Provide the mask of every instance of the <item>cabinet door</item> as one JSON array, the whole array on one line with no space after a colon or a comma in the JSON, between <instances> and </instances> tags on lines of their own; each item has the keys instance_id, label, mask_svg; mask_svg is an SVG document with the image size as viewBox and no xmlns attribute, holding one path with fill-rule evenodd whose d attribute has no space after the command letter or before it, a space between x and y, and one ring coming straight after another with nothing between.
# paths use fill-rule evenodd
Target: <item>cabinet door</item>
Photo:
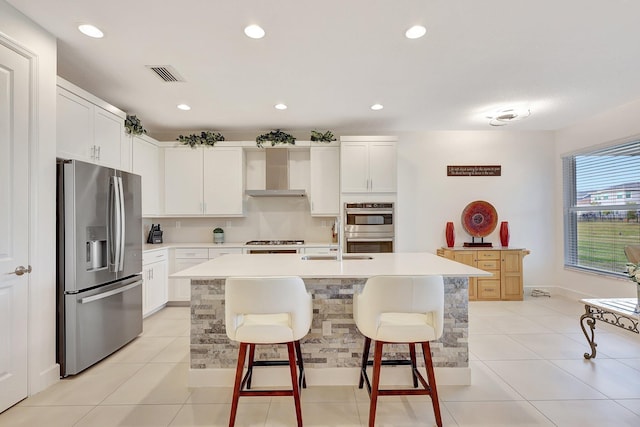
<instances>
[{"instance_id":1,"label":"cabinet door","mask_svg":"<svg viewBox=\"0 0 640 427\"><path fill-rule=\"evenodd\" d=\"M171 279L169 285L169 301L190 301L190 279ZM202 263L208 261L208 259L193 258L195 259L176 259L174 264L175 266L175 273L185 269Z\"/></svg>"},{"instance_id":2,"label":"cabinet door","mask_svg":"<svg viewBox=\"0 0 640 427\"><path fill-rule=\"evenodd\" d=\"M56 149L58 157L72 159L77 159L87 161L93 161L92 156L93 147L92 143L93 139L93 104L86 100L58 86L57 91L57 99L56 114L57 120Z\"/></svg>"},{"instance_id":3,"label":"cabinet door","mask_svg":"<svg viewBox=\"0 0 640 427\"><path fill-rule=\"evenodd\" d=\"M368 143L364 142L341 142L340 165L341 192L369 192L369 171L368 148Z\"/></svg>"},{"instance_id":4,"label":"cabinet door","mask_svg":"<svg viewBox=\"0 0 640 427\"><path fill-rule=\"evenodd\" d=\"M523 300L523 294L522 260L523 256L521 251L501 251L501 279L502 283L501 290L501 298L504 300Z\"/></svg>"},{"instance_id":5,"label":"cabinet door","mask_svg":"<svg viewBox=\"0 0 640 427\"><path fill-rule=\"evenodd\" d=\"M97 106L94 109L94 132L95 158L96 162L103 165L120 169L121 167L121 140L124 136L124 122L120 117Z\"/></svg>"},{"instance_id":6,"label":"cabinet door","mask_svg":"<svg viewBox=\"0 0 640 427\"><path fill-rule=\"evenodd\" d=\"M369 144L369 191L374 192L397 192L397 171L396 148L395 142L374 142Z\"/></svg>"},{"instance_id":7,"label":"cabinet door","mask_svg":"<svg viewBox=\"0 0 640 427\"><path fill-rule=\"evenodd\" d=\"M127 134L123 130L123 134L121 138L121 148L120 169L129 172L133 172L133 162L132 158L133 154L133 140L132 135Z\"/></svg>"},{"instance_id":8,"label":"cabinet door","mask_svg":"<svg viewBox=\"0 0 640 427\"><path fill-rule=\"evenodd\" d=\"M203 162L202 158L204 149L200 148L181 147L179 148L169 148L165 149L165 214L203 214Z\"/></svg>"},{"instance_id":9,"label":"cabinet door","mask_svg":"<svg viewBox=\"0 0 640 427\"><path fill-rule=\"evenodd\" d=\"M167 303L168 298L167 275L167 261L152 264L150 285L148 289L147 298L148 296L147 303L151 311L154 311L160 308Z\"/></svg>"},{"instance_id":10,"label":"cabinet door","mask_svg":"<svg viewBox=\"0 0 640 427\"><path fill-rule=\"evenodd\" d=\"M243 215L244 184L244 169L243 152L241 147L216 147L203 149L203 180L203 213L211 215Z\"/></svg>"},{"instance_id":11,"label":"cabinet door","mask_svg":"<svg viewBox=\"0 0 640 427\"><path fill-rule=\"evenodd\" d=\"M475 251L453 251L453 260L471 266L476 267L477 263ZM469 277L468 280L469 296L469 300L477 300L477 278Z\"/></svg>"},{"instance_id":12,"label":"cabinet door","mask_svg":"<svg viewBox=\"0 0 640 427\"><path fill-rule=\"evenodd\" d=\"M138 137L133 137L132 164L133 173L141 175L142 195L142 216L149 216L159 214L159 192L160 188L159 183L159 148L149 143Z\"/></svg>"},{"instance_id":13,"label":"cabinet door","mask_svg":"<svg viewBox=\"0 0 640 427\"><path fill-rule=\"evenodd\" d=\"M312 216L337 216L340 212L339 200L340 196L340 154L339 147L310 147L310 208Z\"/></svg>"}]
</instances>

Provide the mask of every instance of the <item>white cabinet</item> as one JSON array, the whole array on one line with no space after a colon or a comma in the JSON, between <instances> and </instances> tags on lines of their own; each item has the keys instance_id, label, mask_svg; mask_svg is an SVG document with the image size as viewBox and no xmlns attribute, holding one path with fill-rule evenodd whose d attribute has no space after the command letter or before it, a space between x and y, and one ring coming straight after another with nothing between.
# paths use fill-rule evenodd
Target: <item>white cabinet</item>
<instances>
[{"instance_id":1,"label":"white cabinet","mask_svg":"<svg viewBox=\"0 0 640 427\"><path fill-rule=\"evenodd\" d=\"M126 150L127 142L125 141L124 128L125 113L97 98L85 91L62 79L58 78L56 115L57 119L56 149L57 157L82 160L120 169L122 168L122 151Z\"/></svg>"},{"instance_id":2,"label":"white cabinet","mask_svg":"<svg viewBox=\"0 0 640 427\"><path fill-rule=\"evenodd\" d=\"M341 142L341 151L340 155L341 191L345 193L368 193L372 192L379 193L392 193L397 191L397 172L396 143L395 138L387 137L342 137Z\"/></svg>"},{"instance_id":3,"label":"white cabinet","mask_svg":"<svg viewBox=\"0 0 640 427\"><path fill-rule=\"evenodd\" d=\"M208 249L204 248L180 248L174 250L174 259L172 273L178 272L188 268L202 263L208 261ZM169 301L190 301L190 279L170 279L169 294Z\"/></svg>"},{"instance_id":4,"label":"white cabinet","mask_svg":"<svg viewBox=\"0 0 640 427\"><path fill-rule=\"evenodd\" d=\"M335 216L339 215L340 211L339 201L340 197L340 148L336 146L326 147L310 147L310 188L309 195L311 216Z\"/></svg>"},{"instance_id":5,"label":"white cabinet","mask_svg":"<svg viewBox=\"0 0 640 427\"><path fill-rule=\"evenodd\" d=\"M153 139L147 136L134 136L132 139L132 172L142 176L142 216L151 216L160 214L159 203L160 180L159 176L160 158L160 150Z\"/></svg>"},{"instance_id":6,"label":"white cabinet","mask_svg":"<svg viewBox=\"0 0 640 427\"><path fill-rule=\"evenodd\" d=\"M215 147L210 149L203 148L204 179L203 184L203 213L210 215L243 215L244 187L244 157L242 147Z\"/></svg>"},{"instance_id":7,"label":"white cabinet","mask_svg":"<svg viewBox=\"0 0 640 427\"><path fill-rule=\"evenodd\" d=\"M186 215L239 216L243 215L244 155L241 147L224 147L202 148L179 147L165 149L165 215Z\"/></svg>"},{"instance_id":8,"label":"white cabinet","mask_svg":"<svg viewBox=\"0 0 640 427\"><path fill-rule=\"evenodd\" d=\"M143 253L143 316L147 316L163 307L168 302L168 292L167 275L168 269L167 250L160 250L158 251L151 251Z\"/></svg>"},{"instance_id":9,"label":"white cabinet","mask_svg":"<svg viewBox=\"0 0 640 427\"><path fill-rule=\"evenodd\" d=\"M231 254L233 253L242 254L242 248L224 247L219 248L178 248L173 251L173 258L171 274L199 264L226 254ZM176 302L183 302L190 301L190 279L170 279L169 288L169 301Z\"/></svg>"}]
</instances>

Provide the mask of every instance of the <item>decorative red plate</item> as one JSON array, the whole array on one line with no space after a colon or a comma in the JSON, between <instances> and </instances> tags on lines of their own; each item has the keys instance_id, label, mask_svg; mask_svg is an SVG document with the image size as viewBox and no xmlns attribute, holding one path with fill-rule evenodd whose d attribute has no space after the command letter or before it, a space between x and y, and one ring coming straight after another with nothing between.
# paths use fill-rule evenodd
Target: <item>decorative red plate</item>
<instances>
[{"instance_id":1,"label":"decorative red plate","mask_svg":"<svg viewBox=\"0 0 640 427\"><path fill-rule=\"evenodd\" d=\"M489 203L485 201L473 201L466 206L463 211L461 216L462 224L466 231L473 237L485 237L495 230L498 220L498 216L495 208Z\"/></svg>"}]
</instances>

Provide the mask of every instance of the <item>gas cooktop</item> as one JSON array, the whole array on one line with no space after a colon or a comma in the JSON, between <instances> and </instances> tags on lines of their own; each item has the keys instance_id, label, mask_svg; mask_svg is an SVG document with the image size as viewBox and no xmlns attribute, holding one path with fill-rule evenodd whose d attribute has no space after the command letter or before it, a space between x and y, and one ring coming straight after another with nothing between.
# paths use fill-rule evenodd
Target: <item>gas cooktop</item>
<instances>
[{"instance_id":1,"label":"gas cooktop","mask_svg":"<svg viewBox=\"0 0 640 427\"><path fill-rule=\"evenodd\" d=\"M300 245L304 244L304 240L252 240L254 241L250 241L246 242L246 245Z\"/></svg>"}]
</instances>

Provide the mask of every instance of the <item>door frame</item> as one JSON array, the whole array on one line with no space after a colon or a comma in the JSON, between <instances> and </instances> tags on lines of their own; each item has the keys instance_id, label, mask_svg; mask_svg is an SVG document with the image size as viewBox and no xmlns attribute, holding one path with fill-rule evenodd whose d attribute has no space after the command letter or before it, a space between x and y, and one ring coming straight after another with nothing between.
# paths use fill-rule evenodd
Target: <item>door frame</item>
<instances>
[{"instance_id":1,"label":"door frame","mask_svg":"<svg viewBox=\"0 0 640 427\"><path fill-rule=\"evenodd\" d=\"M37 239L33 231L38 219L38 159L38 120L39 94L38 79L39 59L37 54L12 38L0 31L0 44L27 59L29 66L28 135L27 154L28 158L27 165L29 169L28 200L28 264L36 266L31 274L27 275L27 311L24 315L27 326L27 397L34 394L34 390L41 390L34 382L38 376L33 372L34 364L32 360L34 345L39 337L35 331L32 319L33 307L33 283L43 283L44 272L37 270L38 263L36 247Z\"/></svg>"}]
</instances>

